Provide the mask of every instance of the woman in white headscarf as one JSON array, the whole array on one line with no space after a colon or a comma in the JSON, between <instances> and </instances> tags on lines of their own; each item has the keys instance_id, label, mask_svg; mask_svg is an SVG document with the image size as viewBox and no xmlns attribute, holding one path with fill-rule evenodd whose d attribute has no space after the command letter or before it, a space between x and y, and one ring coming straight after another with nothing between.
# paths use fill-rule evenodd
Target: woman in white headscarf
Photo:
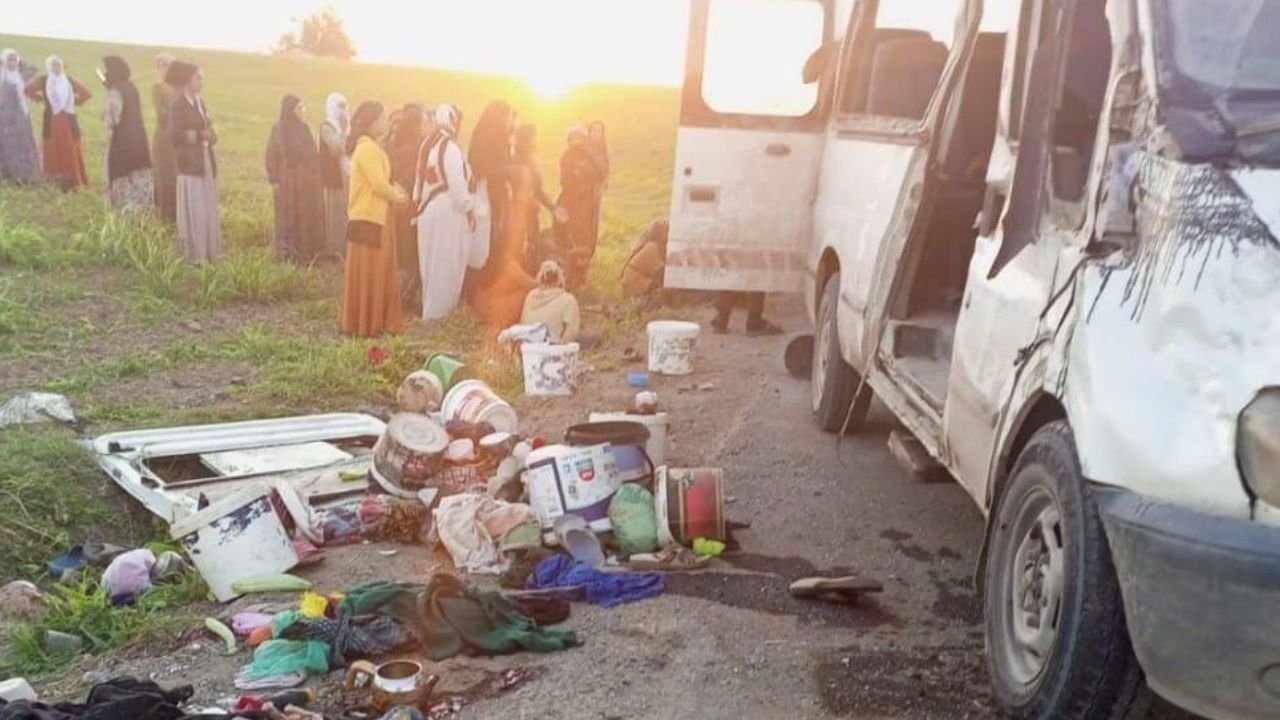
<instances>
[{"instance_id":1,"label":"woman in white headscarf","mask_svg":"<svg viewBox=\"0 0 1280 720\"><path fill-rule=\"evenodd\" d=\"M453 105L442 105L435 110L435 132L424 141L419 152L413 197L418 228L419 259L423 290L423 318L429 321L446 318L459 302L468 265L468 254L476 232L475 202L472 192L472 172L456 139L461 123L461 112Z\"/></svg>"},{"instance_id":2,"label":"woman in white headscarf","mask_svg":"<svg viewBox=\"0 0 1280 720\"><path fill-rule=\"evenodd\" d=\"M81 134L76 113L77 107L87 102L93 96L84 86L70 77L61 58L55 55L46 60L46 73L38 76L27 85L26 93L29 98L44 103L45 107L42 128L45 176L56 181L65 190L70 191L89 183L81 143Z\"/></svg>"},{"instance_id":3,"label":"woman in white headscarf","mask_svg":"<svg viewBox=\"0 0 1280 720\"><path fill-rule=\"evenodd\" d=\"M346 151L347 140L350 129L350 117L347 99L339 93L331 93L326 100L326 116L319 133L320 176L322 187L324 222L324 251L342 254L345 250L348 219L347 210L349 195L350 158Z\"/></svg>"},{"instance_id":4,"label":"woman in white headscarf","mask_svg":"<svg viewBox=\"0 0 1280 720\"><path fill-rule=\"evenodd\" d=\"M0 182L13 182L25 184L38 182L41 176L40 161L30 118L21 66L21 58L15 50L5 49L0 54Z\"/></svg>"}]
</instances>

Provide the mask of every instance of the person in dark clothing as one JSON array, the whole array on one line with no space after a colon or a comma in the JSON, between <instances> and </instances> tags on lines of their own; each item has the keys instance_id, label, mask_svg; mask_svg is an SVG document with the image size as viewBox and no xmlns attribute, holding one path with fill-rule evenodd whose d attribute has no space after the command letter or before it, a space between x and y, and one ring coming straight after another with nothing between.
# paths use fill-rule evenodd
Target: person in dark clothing
<instances>
[{"instance_id":1,"label":"person in dark clothing","mask_svg":"<svg viewBox=\"0 0 1280 720\"><path fill-rule=\"evenodd\" d=\"M764 319L765 292L736 292L726 291L718 294L716 301L717 316L712 323L713 330L718 334L728 333L733 308L740 304L745 304L747 311L747 334L752 336L777 335L783 332L782 328Z\"/></svg>"},{"instance_id":2,"label":"person in dark clothing","mask_svg":"<svg viewBox=\"0 0 1280 720\"><path fill-rule=\"evenodd\" d=\"M139 90L131 81L131 70L125 60L118 56L108 56L103 59L103 68L100 78L108 90L103 115L108 137L106 157L109 199L114 209L129 212L144 211L154 206L155 196L150 149L143 119Z\"/></svg>"},{"instance_id":3,"label":"person in dark clothing","mask_svg":"<svg viewBox=\"0 0 1280 720\"><path fill-rule=\"evenodd\" d=\"M468 163L472 169L477 205L478 226L469 265L480 273L469 273L468 291L463 290L468 299L472 301L476 289L491 282L510 256L510 249L506 247L504 234L510 197L508 177L511 160L511 143L515 125L515 113L507 102L499 100L488 103L477 122L468 152Z\"/></svg>"},{"instance_id":4,"label":"person in dark clothing","mask_svg":"<svg viewBox=\"0 0 1280 720\"><path fill-rule=\"evenodd\" d=\"M605 170L598 164L589 147L587 131L579 126L569 130L567 148L561 160L561 192L557 204L557 232L569 249L568 288L575 292L585 283L596 247L596 203L597 191L603 181Z\"/></svg>"},{"instance_id":5,"label":"person in dark clothing","mask_svg":"<svg viewBox=\"0 0 1280 720\"><path fill-rule=\"evenodd\" d=\"M179 93L169 112L170 136L174 145L177 176L177 235L185 257L192 264L216 261L222 254L223 246L220 226L217 181L218 166L214 149L219 139L203 96L203 74L198 66L175 60L166 72L166 82L178 89Z\"/></svg>"},{"instance_id":6,"label":"person in dark clothing","mask_svg":"<svg viewBox=\"0 0 1280 720\"><path fill-rule=\"evenodd\" d=\"M308 263L325 248L319 154L315 139L304 118L304 106L300 98L290 94L282 100L279 119L270 136L266 154L266 171L274 192L275 221L274 248L280 256Z\"/></svg>"},{"instance_id":7,"label":"person in dark clothing","mask_svg":"<svg viewBox=\"0 0 1280 720\"><path fill-rule=\"evenodd\" d=\"M424 107L417 104L408 104L401 111L389 134L386 148L390 159L392 183L404 188L413 188L416 177L416 165L421 146L426 137L426 116ZM412 207L394 209L395 221L397 225L397 259L401 277L402 296L407 305L415 305L421 301L421 282L417 241L417 233L412 224L415 213Z\"/></svg>"}]
</instances>

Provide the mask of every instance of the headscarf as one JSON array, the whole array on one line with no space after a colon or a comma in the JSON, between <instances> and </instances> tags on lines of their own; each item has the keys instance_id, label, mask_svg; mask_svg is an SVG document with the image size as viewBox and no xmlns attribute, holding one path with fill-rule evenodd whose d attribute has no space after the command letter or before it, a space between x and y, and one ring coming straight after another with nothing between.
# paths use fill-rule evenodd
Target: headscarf
<instances>
[{"instance_id":1,"label":"headscarf","mask_svg":"<svg viewBox=\"0 0 1280 720\"><path fill-rule=\"evenodd\" d=\"M589 137L586 128L579 126L572 126L567 132L567 144L574 145L576 140L581 144L585 145Z\"/></svg>"},{"instance_id":2,"label":"headscarf","mask_svg":"<svg viewBox=\"0 0 1280 720\"><path fill-rule=\"evenodd\" d=\"M199 70L197 65L175 60L170 65L165 75L165 82L181 90L187 86Z\"/></svg>"},{"instance_id":3,"label":"headscarf","mask_svg":"<svg viewBox=\"0 0 1280 720\"><path fill-rule=\"evenodd\" d=\"M166 52L159 52L155 58L155 65L157 69L161 73L160 78L161 82L165 82L164 74L167 73L168 68L176 61L176 57L172 53ZM160 69L163 63L163 70Z\"/></svg>"},{"instance_id":4,"label":"headscarf","mask_svg":"<svg viewBox=\"0 0 1280 720\"><path fill-rule=\"evenodd\" d=\"M547 288L565 288L565 274L560 264L554 260L546 260L541 265L539 270L537 279L540 287Z\"/></svg>"},{"instance_id":5,"label":"headscarf","mask_svg":"<svg viewBox=\"0 0 1280 720\"><path fill-rule=\"evenodd\" d=\"M374 101L364 101L358 107L351 120L351 127L347 140L347 154L353 153L360 138L370 136L372 125L384 114L385 108L381 103Z\"/></svg>"},{"instance_id":6,"label":"headscarf","mask_svg":"<svg viewBox=\"0 0 1280 720\"><path fill-rule=\"evenodd\" d=\"M102 77L107 87L120 95L122 104L120 118L112 131L108 151L108 171L109 181L124 177L133 172L151 167L150 149L147 140L138 90L131 80L131 69L123 58L115 55L104 57Z\"/></svg>"},{"instance_id":7,"label":"headscarf","mask_svg":"<svg viewBox=\"0 0 1280 720\"><path fill-rule=\"evenodd\" d=\"M103 79L104 84L109 88L119 89L125 83L130 81L131 77L131 68L123 58L115 55L103 57L103 66L104 68Z\"/></svg>"},{"instance_id":8,"label":"headscarf","mask_svg":"<svg viewBox=\"0 0 1280 720\"><path fill-rule=\"evenodd\" d=\"M434 115L434 121L438 131L448 136L452 137L456 136L460 128L462 117L461 111L456 106L449 104L442 104L436 108Z\"/></svg>"},{"instance_id":9,"label":"headscarf","mask_svg":"<svg viewBox=\"0 0 1280 720\"><path fill-rule=\"evenodd\" d=\"M76 111L75 104L75 90L66 71L65 64L58 55L50 55L46 61L47 77L45 91L46 100L50 109L53 114L64 113L74 115ZM62 66L61 74L55 74L53 69L56 63Z\"/></svg>"},{"instance_id":10,"label":"headscarf","mask_svg":"<svg viewBox=\"0 0 1280 720\"><path fill-rule=\"evenodd\" d=\"M11 84L15 86L19 105L25 114L30 114L25 93L25 83L21 69L21 58L18 52L10 47L0 51L0 84ZM19 59L19 68L12 70L8 69L8 62L11 57Z\"/></svg>"},{"instance_id":11,"label":"headscarf","mask_svg":"<svg viewBox=\"0 0 1280 720\"><path fill-rule=\"evenodd\" d=\"M347 98L339 93L335 92L328 95L326 99L326 121L343 133L350 132L350 117Z\"/></svg>"},{"instance_id":12,"label":"headscarf","mask_svg":"<svg viewBox=\"0 0 1280 720\"><path fill-rule=\"evenodd\" d=\"M289 167L296 167L314 163L318 158L317 145L309 127L295 115L295 110L302 101L297 95L287 95L282 99L279 119L276 128L283 152L285 165Z\"/></svg>"},{"instance_id":13,"label":"headscarf","mask_svg":"<svg viewBox=\"0 0 1280 720\"><path fill-rule=\"evenodd\" d=\"M478 120L471 141L468 157L468 161L474 172L476 178L492 182L496 178L504 178L511 160L510 137L510 125L513 115L512 108L507 102L499 100L489 103Z\"/></svg>"}]
</instances>

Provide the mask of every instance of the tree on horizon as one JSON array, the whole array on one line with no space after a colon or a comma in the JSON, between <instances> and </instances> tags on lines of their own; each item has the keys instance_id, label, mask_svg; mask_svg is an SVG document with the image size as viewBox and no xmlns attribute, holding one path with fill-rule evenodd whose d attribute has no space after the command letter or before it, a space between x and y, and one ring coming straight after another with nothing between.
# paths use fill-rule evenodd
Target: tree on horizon
<instances>
[{"instance_id":1,"label":"tree on horizon","mask_svg":"<svg viewBox=\"0 0 1280 720\"><path fill-rule=\"evenodd\" d=\"M302 53L313 56L351 60L357 55L357 51L345 28L343 21L334 8L328 7L305 18L302 22L300 30L288 32L281 36L276 49L277 54L285 55Z\"/></svg>"}]
</instances>

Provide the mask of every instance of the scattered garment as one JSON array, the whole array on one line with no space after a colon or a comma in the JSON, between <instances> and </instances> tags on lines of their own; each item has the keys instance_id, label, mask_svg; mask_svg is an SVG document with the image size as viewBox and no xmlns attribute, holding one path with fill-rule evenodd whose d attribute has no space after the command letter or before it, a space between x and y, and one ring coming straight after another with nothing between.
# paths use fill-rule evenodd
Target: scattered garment
<instances>
[{"instance_id":1,"label":"scattered garment","mask_svg":"<svg viewBox=\"0 0 1280 720\"><path fill-rule=\"evenodd\" d=\"M177 720L190 717L181 707L192 697L194 691L191 685L180 686L168 691L162 689L156 683L128 678L118 678L93 687L84 703L66 703L48 704L37 702L20 701L7 704L0 699L0 720Z\"/></svg>"},{"instance_id":2,"label":"scattered garment","mask_svg":"<svg viewBox=\"0 0 1280 720\"><path fill-rule=\"evenodd\" d=\"M499 555L497 543L505 532L535 517L532 510L528 505L506 503L479 493L463 493L443 498L433 512L436 530L441 541L459 569L467 572L498 575L505 570L508 563Z\"/></svg>"},{"instance_id":3,"label":"scattered garment","mask_svg":"<svg viewBox=\"0 0 1280 720\"><path fill-rule=\"evenodd\" d=\"M324 674L331 668L328 660L329 648L325 643L316 641L300 641L277 639L265 642L255 650L253 661L243 669L242 676L248 680L258 680L300 673L313 674Z\"/></svg>"},{"instance_id":4,"label":"scattered garment","mask_svg":"<svg viewBox=\"0 0 1280 720\"><path fill-rule=\"evenodd\" d=\"M466 651L488 656L508 654L521 651L552 652L575 646L578 639L573 631L539 629L531 619L521 614L511 602L497 593L477 591L464 585L457 577L437 572L423 585L378 581L351 589L342 604L343 611L360 615L376 612L396 620L409 630L422 646L428 658L439 661Z\"/></svg>"},{"instance_id":5,"label":"scattered garment","mask_svg":"<svg viewBox=\"0 0 1280 720\"><path fill-rule=\"evenodd\" d=\"M12 397L0 405L0 428L20 424L29 424L56 421L70 424L77 422L69 400L65 396L51 393L34 392Z\"/></svg>"},{"instance_id":6,"label":"scattered garment","mask_svg":"<svg viewBox=\"0 0 1280 720\"><path fill-rule=\"evenodd\" d=\"M152 586L151 571L157 561L155 555L149 549L140 549L125 553L113 560L102 576L101 583L113 604L129 604Z\"/></svg>"},{"instance_id":7,"label":"scattered garment","mask_svg":"<svg viewBox=\"0 0 1280 720\"><path fill-rule=\"evenodd\" d=\"M235 614L232 618L232 629L238 636L247 637L256 630L263 627L270 627L274 616L266 613L254 612L247 611Z\"/></svg>"},{"instance_id":8,"label":"scattered garment","mask_svg":"<svg viewBox=\"0 0 1280 720\"><path fill-rule=\"evenodd\" d=\"M662 594L666 588L666 582L662 575L649 573L605 572L590 567L562 555L556 555L545 560L536 568L527 585L528 589L542 589L583 587L587 601L606 608L655 597Z\"/></svg>"},{"instance_id":9,"label":"scattered garment","mask_svg":"<svg viewBox=\"0 0 1280 720\"><path fill-rule=\"evenodd\" d=\"M339 667L351 660L386 655L412 644L413 639L406 629L393 619L378 615L353 616L344 612L336 619L301 619L283 630L281 639L321 642L329 648L329 663L331 667Z\"/></svg>"},{"instance_id":10,"label":"scattered garment","mask_svg":"<svg viewBox=\"0 0 1280 720\"><path fill-rule=\"evenodd\" d=\"M562 623L569 618L571 611L571 604L564 599L552 597L515 596L509 598L519 612L528 617L539 627L545 627Z\"/></svg>"}]
</instances>

